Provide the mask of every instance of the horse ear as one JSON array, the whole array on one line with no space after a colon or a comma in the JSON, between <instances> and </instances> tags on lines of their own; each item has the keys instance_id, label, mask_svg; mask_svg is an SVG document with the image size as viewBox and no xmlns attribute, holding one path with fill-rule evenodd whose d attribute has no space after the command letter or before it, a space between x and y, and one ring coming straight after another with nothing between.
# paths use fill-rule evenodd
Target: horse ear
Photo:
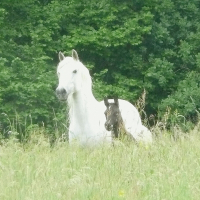
<instances>
[{"instance_id":1,"label":"horse ear","mask_svg":"<svg viewBox=\"0 0 200 200\"><path fill-rule=\"evenodd\" d=\"M73 49L72 52L72 56L74 60L79 61L78 53Z\"/></svg>"},{"instance_id":2,"label":"horse ear","mask_svg":"<svg viewBox=\"0 0 200 200\"><path fill-rule=\"evenodd\" d=\"M61 61L64 60L65 57L63 53L60 51L58 55L59 57L60 62Z\"/></svg>"},{"instance_id":3,"label":"horse ear","mask_svg":"<svg viewBox=\"0 0 200 200\"><path fill-rule=\"evenodd\" d=\"M119 105L118 98L116 97L114 97L114 102L118 107Z\"/></svg>"},{"instance_id":4,"label":"horse ear","mask_svg":"<svg viewBox=\"0 0 200 200\"><path fill-rule=\"evenodd\" d=\"M108 98L106 97L104 97L104 105L105 103L106 107L110 107L109 106Z\"/></svg>"}]
</instances>

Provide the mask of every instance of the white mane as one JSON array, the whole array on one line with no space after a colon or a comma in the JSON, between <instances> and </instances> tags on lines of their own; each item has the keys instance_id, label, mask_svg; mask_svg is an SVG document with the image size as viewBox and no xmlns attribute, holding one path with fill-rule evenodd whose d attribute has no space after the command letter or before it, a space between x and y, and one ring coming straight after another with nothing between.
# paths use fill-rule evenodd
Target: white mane
<instances>
[{"instance_id":1,"label":"white mane","mask_svg":"<svg viewBox=\"0 0 200 200\"><path fill-rule=\"evenodd\" d=\"M82 112L86 112L87 109L89 109L89 107L87 99L90 98L91 98L95 100L92 94L92 82L91 77L89 73L89 70L79 61L73 61L78 63L77 64L79 68L81 75L81 85L82 87L81 92L83 95L83 99L85 109L83 110L82 111ZM73 117L73 111L75 104L74 106L74 102L75 94L70 94L68 97L67 101L69 109L69 118L70 122L72 121Z\"/></svg>"}]
</instances>

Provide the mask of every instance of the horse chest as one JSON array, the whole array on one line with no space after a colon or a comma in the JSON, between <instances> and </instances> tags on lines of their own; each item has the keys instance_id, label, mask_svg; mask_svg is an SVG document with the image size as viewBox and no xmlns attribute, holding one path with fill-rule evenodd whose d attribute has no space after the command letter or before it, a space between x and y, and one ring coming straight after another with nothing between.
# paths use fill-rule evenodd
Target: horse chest
<instances>
[{"instance_id":1,"label":"horse chest","mask_svg":"<svg viewBox=\"0 0 200 200\"><path fill-rule=\"evenodd\" d=\"M91 115L87 116L82 116L79 114L76 115L78 116L74 115L74 117L71 121L70 128L74 133L74 135L81 137L91 136L95 135L101 130L103 126L98 117L96 116Z\"/></svg>"}]
</instances>

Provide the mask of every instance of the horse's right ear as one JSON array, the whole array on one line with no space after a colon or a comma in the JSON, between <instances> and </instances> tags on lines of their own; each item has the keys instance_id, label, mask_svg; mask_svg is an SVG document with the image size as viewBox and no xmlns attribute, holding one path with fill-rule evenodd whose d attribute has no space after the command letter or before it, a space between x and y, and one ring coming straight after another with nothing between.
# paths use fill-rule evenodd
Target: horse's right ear
<instances>
[{"instance_id":1,"label":"horse's right ear","mask_svg":"<svg viewBox=\"0 0 200 200\"><path fill-rule=\"evenodd\" d=\"M77 61L79 61L78 53L73 49L72 52L72 58Z\"/></svg>"},{"instance_id":2,"label":"horse's right ear","mask_svg":"<svg viewBox=\"0 0 200 200\"><path fill-rule=\"evenodd\" d=\"M104 97L104 103L106 107L110 107L109 106L108 98L106 97Z\"/></svg>"},{"instance_id":3,"label":"horse's right ear","mask_svg":"<svg viewBox=\"0 0 200 200\"><path fill-rule=\"evenodd\" d=\"M114 97L114 102L118 107L119 105L118 98L116 97Z\"/></svg>"},{"instance_id":4,"label":"horse's right ear","mask_svg":"<svg viewBox=\"0 0 200 200\"><path fill-rule=\"evenodd\" d=\"M61 61L64 60L65 57L63 53L60 51L58 55L59 57L60 62Z\"/></svg>"}]
</instances>

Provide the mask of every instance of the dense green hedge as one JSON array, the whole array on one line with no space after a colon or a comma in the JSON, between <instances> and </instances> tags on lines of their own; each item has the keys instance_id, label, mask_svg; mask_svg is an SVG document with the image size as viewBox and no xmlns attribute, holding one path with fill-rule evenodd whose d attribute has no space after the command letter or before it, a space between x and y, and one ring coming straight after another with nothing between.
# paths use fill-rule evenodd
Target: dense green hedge
<instances>
[{"instance_id":1,"label":"dense green hedge","mask_svg":"<svg viewBox=\"0 0 200 200\"><path fill-rule=\"evenodd\" d=\"M187 119L196 120L200 104L199 80L200 58L200 5L198 0L179 0L175 1L171 0L119 1L115 0L107 1L93 1L39 0L24 0L19 2L14 0L1 0L0 7L0 113L5 113L12 119L19 115L25 118L31 118L31 123L37 123L52 127L57 118L63 118L63 110L65 106L56 99L54 92L57 84L56 67L58 61L57 54L60 50L70 55L72 49L76 49L81 60L90 70L94 83L93 88L95 96L100 101L107 95L116 95L133 103L138 99L144 89L147 93L146 100L146 111L148 115L153 114L161 117L169 106L172 113L179 113ZM6 120L5 115L1 114L0 120L3 128Z\"/></svg>"}]
</instances>

